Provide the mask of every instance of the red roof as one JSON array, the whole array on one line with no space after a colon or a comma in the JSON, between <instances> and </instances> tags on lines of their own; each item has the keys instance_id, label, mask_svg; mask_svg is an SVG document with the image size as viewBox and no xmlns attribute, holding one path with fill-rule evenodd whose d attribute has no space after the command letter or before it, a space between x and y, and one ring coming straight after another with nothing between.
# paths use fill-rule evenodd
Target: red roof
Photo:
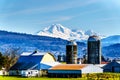
<instances>
[{"instance_id":1,"label":"red roof","mask_svg":"<svg viewBox=\"0 0 120 80\"><path fill-rule=\"evenodd\" d=\"M50 70L80 70L88 65L84 64L59 64L61 65L57 65L51 68Z\"/></svg>"},{"instance_id":2,"label":"red roof","mask_svg":"<svg viewBox=\"0 0 120 80\"><path fill-rule=\"evenodd\" d=\"M101 62L101 64L108 64L110 62Z\"/></svg>"}]
</instances>

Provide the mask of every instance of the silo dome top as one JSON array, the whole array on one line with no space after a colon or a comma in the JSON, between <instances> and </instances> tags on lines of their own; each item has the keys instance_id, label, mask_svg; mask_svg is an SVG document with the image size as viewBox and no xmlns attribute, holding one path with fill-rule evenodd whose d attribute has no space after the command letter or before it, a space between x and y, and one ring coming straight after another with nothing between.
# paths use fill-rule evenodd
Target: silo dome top
<instances>
[{"instance_id":1,"label":"silo dome top","mask_svg":"<svg viewBox=\"0 0 120 80\"><path fill-rule=\"evenodd\" d=\"M95 35L94 35L92 37L91 35L88 39L88 41L97 41L101 39L97 36Z\"/></svg>"},{"instance_id":2,"label":"silo dome top","mask_svg":"<svg viewBox=\"0 0 120 80\"><path fill-rule=\"evenodd\" d=\"M77 44L74 40L70 40L72 41L69 41L67 45L77 45Z\"/></svg>"}]
</instances>

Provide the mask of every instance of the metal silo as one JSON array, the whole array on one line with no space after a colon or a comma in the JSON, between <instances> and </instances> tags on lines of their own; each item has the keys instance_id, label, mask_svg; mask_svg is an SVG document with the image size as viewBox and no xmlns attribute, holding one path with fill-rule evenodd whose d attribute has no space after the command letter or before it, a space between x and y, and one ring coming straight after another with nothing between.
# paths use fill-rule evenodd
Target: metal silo
<instances>
[{"instance_id":1,"label":"metal silo","mask_svg":"<svg viewBox=\"0 0 120 80\"><path fill-rule=\"evenodd\" d=\"M69 41L67 45L66 46L66 63L69 64L77 64L77 43L74 41Z\"/></svg>"},{"instance_id":2,"label":"metal silo","mask_svg":"<svg viewBox=\"0 0 120 80\"><path fill-rule=\"evenodd\" d=\"M88 47L87 51L88 55L88 62L87 60L88 64L100 64L101 62L101 45L100 38L99 37L94 35L95 36L90 36L88 39L87 49Z\"/></svg>"}]
</instances>

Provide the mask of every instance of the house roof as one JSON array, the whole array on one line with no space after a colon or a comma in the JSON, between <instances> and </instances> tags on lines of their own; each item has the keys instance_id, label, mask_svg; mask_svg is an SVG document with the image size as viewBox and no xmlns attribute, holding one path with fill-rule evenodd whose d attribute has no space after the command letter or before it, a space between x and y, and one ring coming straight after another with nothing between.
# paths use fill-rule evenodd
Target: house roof
<instances>
[{"instance_id":1,"label":"house roof","mask_svg":"<svg viewBox=\"0 0 120 80\"><path fill-rule=\"evenodd\" d=\"M86 64L59 64L61 65L57 65L51 68L50 70L80 70L87 66Z\"/></svg>"}]
</instances>

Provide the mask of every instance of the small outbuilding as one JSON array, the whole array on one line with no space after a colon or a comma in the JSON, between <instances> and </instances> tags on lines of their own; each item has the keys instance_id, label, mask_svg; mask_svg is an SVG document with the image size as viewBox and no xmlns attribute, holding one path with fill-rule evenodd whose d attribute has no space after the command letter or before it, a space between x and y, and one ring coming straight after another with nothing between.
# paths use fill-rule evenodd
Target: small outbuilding
<instances>
[{"instance_id":1,"label":"small outbuilding","mask_svg":"<svg viewBox=\"0 0 120 80\"><path fill-rule=\"evenodd\" d=\"M97 66L90 64L59 64L61 65L57 65L53 67L48 70L48 77L77 77L75 78L79 77L82 77L82 74L93 73L103 73L103 69Z\"/></svg>"},{"instance_id":2,"label":"small outbuilding","mask_svg":"<svg viewBox=\"0 0 120 80\"><path fill-rule=\"evenodd\" d=\"M120 73L120 62L116 61L113 61L109 63L104 66L103 67L104 72L111 72Z\"/></svg>"},{"instance_id":3,"label":"small outbuilding","mask_svg":"<svg viewBox=\"0 0 120 80\"><path fill-rule=\"evenodd\" d=\"M56 60L52 54L50 53L44 52L40 52L36 51L32 53L25 53L21 54L20 58L18 60L15 65L12 66L9 71L9 75L16 75L28 77L31 76L43 76L47 75L47 70L52 67L61 63L56 62Z\"/></svg>"},{"instance_id":4,"label":"small outbuilding","mask_svg":"<svg viewBox=\"0 0 120 80\"><path fill-rule=\"evenodd\" d=\"M7 70L6 72L5 68L2 68L0 71L0 75L7 75Z\"/></svg>"}]
</instances>

